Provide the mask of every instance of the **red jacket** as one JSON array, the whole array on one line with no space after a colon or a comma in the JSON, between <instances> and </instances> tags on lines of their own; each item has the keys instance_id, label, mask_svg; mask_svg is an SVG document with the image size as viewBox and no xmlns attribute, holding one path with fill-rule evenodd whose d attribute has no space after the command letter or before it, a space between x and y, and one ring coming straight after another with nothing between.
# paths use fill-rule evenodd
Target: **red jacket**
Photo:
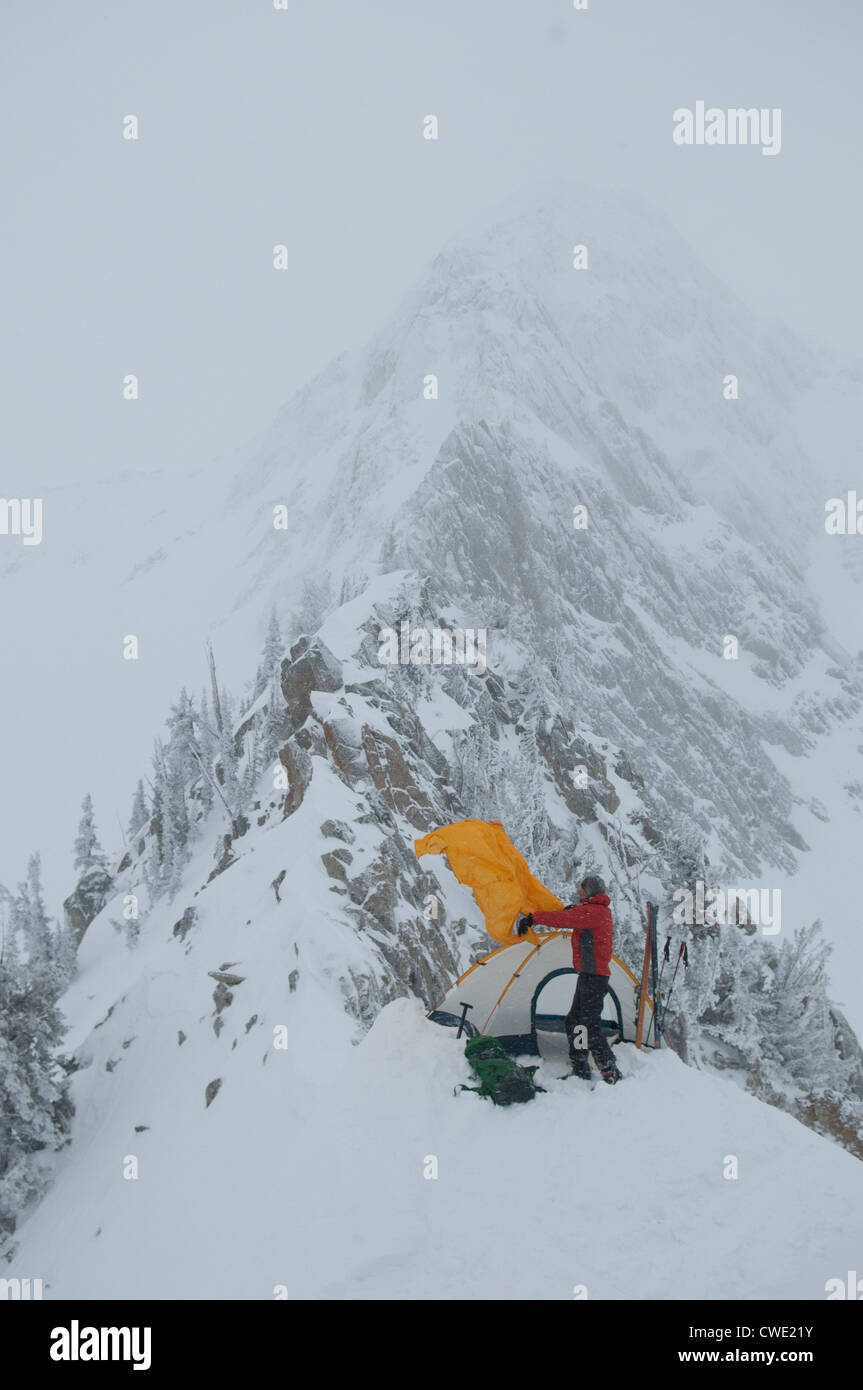
<instances>
[{"instance_id":1,"label":"red jacket","mask_svg":"<svg viewBox=\"0 0 863 1390\"><path fill-rule=\"evenodd\" d=\"M609 976L613 937L613 921L609 906L610 900L606 894L597 894L586 902L557 911L532 913L534 925L557 929L572 929L573 966L576 972Z\"/></svg>"}]
</instances>

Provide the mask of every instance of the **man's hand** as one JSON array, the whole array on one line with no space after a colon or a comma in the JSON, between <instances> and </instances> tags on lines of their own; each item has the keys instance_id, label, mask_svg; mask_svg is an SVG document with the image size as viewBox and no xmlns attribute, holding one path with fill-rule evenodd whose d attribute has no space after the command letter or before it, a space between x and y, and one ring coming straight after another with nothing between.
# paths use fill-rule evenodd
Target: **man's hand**
<instances>
[{"instance_id":1,"label":"man's hand","mask_svg":"<svg viewBox=\"0 0 863 1390\"><path fill-rule=\"evenodd\" d=\"M517 924L517 934L521 936L525 935L528 930L533 927L533 919L532 914L528 913L519 917Z\"/></svg>"}]
</instances>

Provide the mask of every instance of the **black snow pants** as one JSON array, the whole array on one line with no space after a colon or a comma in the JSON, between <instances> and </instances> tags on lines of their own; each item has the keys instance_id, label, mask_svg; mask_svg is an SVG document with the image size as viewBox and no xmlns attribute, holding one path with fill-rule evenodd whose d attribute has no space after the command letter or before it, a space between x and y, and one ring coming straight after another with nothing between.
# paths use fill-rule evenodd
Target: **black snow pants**
<instances>
[{"instance_id":1,"label":"black snow pants","mask_svg":"<svg viewBox=\"0 0 863 1390\"><path fill-rule=\"evenodd\" d=\"M616 1067L614 1054L605 1037L601 1023L603 1003L609 986L609 977L600 975L581 973L578 978L572 1005L565 1021L570 1057L574 1064L582 1068L589 1068L588 1051L592 1052L598 1068L602 1070ZM585 1033L574 1041L574 1032L579 1026L586 1031L586 1048L584 1044ZM575 1046L575 1041L582 1042L582 1047Z\"/></svg>"}]
</instances>

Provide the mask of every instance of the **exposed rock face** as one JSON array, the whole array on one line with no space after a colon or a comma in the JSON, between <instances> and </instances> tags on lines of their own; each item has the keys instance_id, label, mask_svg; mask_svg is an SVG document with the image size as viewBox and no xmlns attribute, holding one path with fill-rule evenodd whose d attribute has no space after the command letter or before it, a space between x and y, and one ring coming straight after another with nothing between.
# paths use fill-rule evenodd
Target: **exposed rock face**
<instances>
[{"instance_id":1,"label":"exposed rock face","mask_svg":"<svg viewBox=\"0 0 863 1390\"><path fill-rule=\"evenodd\" d=\"M233 836L230 834L225 833L222 839L222 853L216 866L210 873L207 880L210 881L217 876L222 873L236 861L236 856L233 852L232 847Z\"/></svg>"},{"instance_id":2,"label":"exposed rock face","mask_svg":"<svg viewBox=\"0 0 863 1390\"><path fill-rule=\"evenodd\" d=\"M63 903L64 912L68 923L75 933L76 944L79 944L87 928L102 909L111 896L113 880L109 873L95 869L81 879L73 892Z\"/></svg>"},{"instance_id":3,"label":"exposed rock face","mask_svg":"<svg viewBox=\"0 0 863 1390\"><path fill-rule=\"evenodd\" d=\"M340 664L323 643L316 639L303 638L291 648L290 661L286 660L282 663L281 682L283 695L289 716L295 728L301 727L312 712L310 697L312 691L332 692L339 690L343 682Z\"/></svg>"},{"instance_id":4,"label":"exposed rock face","mask_svg":"<svg viewBox=\"0 0 863 1390\"><path fill-rule=\"evenodd\" d=\"M396 740L364 725L361 735L361 743L373 784L386 804L395 812L403 815L419 833L431 828L433 807L413 776Z\"/></svg>"},{"instance_id":5,"label":"exposed rock face","mask_svg":"<svg viewBox=\"0 0 863 1390\"><path fill-rule=\"evenodd\" d=\"M337 717L326 720L323 725L323 732L334 766L345 781L351 785L368 779L368 767L364 755L362 741L362 729L355 720L349 717Z\"/></svg>"},{"instance_id":6,"label":"exposed rock face","mask_svg":"<svg viewBox=\"0 0 863 1390\"><path fill-rule=\"evenodd\" d=\"M336 852L329 852L322 855L321 858L325 868L330 876L342 882L347 882L344 865Z\"/></svg>"},{"instance_id":7,"label":"exposed rock face","mask_svg":"<svg viewBox=\"0 0 863 1390\"><path fill-rule=\"evenodd\" d=\"M356 837L352 829L345 822L328 819L321 824L321 834L326 838L333 838L345 841L348 845L354 843Z\"/></svg>"},{"instance_id":8,"label":"exposed rock face","mask_svg":"<svg viewBox=\"0 0 863 1390\"><path fill-rule=\"evenodd\" d=\"M537 749L552 770L556 785L568 808L579 821L597 821L597 806L612 814L618 810L620 799L606 776L606 765L596 748L584 738L574 737L571 730L567 728L561 716L557 714L547 730L544 726L537 732ZM617 771L629 781L635 781L631 768L624 763L625 771L618 767Z\"/></svg>"},{"instance_id":9,"label":"exposed rock face","mask_svg":"<svg viewBox=\"0 0 863 1390\"><path fill-rule=\"evenodd\" d=\"M438 256L416 295L368 348L341 361L285 408L260 453L237 482L236 498L253 516L300 445L318 464L303 480L307 524L292 550L252 557L256 592L288 593L326 555L331 597L320 602L321 635L297 640L279 668L286 715L278 754L288 785L280 812L305 834L312 812L322 831L308 864L322 913L355 928L364 950L340 974L346 1007L366 1023L394 996L413 991L429 1005L488 939L449 909L437 879L414 855L412 839L441 824L471 816L501 821L535 873L569 901L578 874L595 870L612 877L617 954L637 967L643 943L642 874L667 894L687 880L690 835L711 845L713 875L736 882L794 873L806 844L796 772L770 754L778 746L800 762L863 709L863 663L838 647L807 581L799 543L821 507L816 460L795 433L794 406L815 372L809 349L754 319L709 276L675 235L626 203L592 204L569 192L502 221L473 243ZM741 1001L705 990L687 1012L668 1016L668 1035L683 1056L700 1065L708 1026L716 1064L748 1072L750 1060L737 1042ZM470 626L488 632L487 669L380 662L380 634L405 622L432 632ZM415 425L416 361L428 360L429 343L451 346L451 410L440 434ZM577 288L559 252L586 218L604 249L604 271ZM729 350L743 365L749 390L732 410L707 383L721 380ZM734 633L750 687L729 678L722 641ZM286 855L268 862L264 892L282 904ZM723 940L757 946L751 923L738 921ZM863 796L859 768L849 769L847 791L858 813ZM226 837L218 874L247 849ZM237 729L237 746L248 750L257 712ZM808 805L819 823L832 813L809 793ZM590 517L583 530L572 525L575 503Z\"/></svg>"},{"instance_id":10,"label":"exposed rock face","mask_svg":"<svg viewBox=\"0 0 863 1390\"><path fill-rule=\"evenodd\" d=\"M301 747L296 739L292 739L279 750L279 759L287 774L288 788L283 805L283 816L287 817L299 808L311 779L312 773L311 759L305 749Z\"/></svg>"},{"instance_id":11,"label":"exposed rock face","mask_svg":"<svg viewBox=\"0 0 863 1390\"><path fill-rule=\"evenodd\" d=\"M219 983L213 993L213 997L216 1013L219 1014L222 1010L230 1005L233 999L233 995L224 983Z\"/></svg>"},{"instance_id":12,"label":"exposed rock face","mask_svg":"<svg viewBox=\"0 0 863 1390\"><path fill-rule=\"evenodd\" d=\"M173 928L173 935L181 941L183 941L190 930L197 920L198 915L196 907L188 906L184 911L181 917Z\"/></svg>"}]
</instances>

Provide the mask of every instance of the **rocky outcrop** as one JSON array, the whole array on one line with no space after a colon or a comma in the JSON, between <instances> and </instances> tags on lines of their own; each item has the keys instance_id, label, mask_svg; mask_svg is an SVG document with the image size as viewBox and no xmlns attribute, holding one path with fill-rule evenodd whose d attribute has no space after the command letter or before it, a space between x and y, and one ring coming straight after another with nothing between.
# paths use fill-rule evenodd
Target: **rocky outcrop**
<instances>
[{"instance_id":1,"label":"rocky outcrop","mask_svg":"<svg viewBox=\"0 0 863 1390\"><path fill-rule=\"evenodd\" d=\"M235 987L244 982L245 978L228 972L224 969L217 971L213 971L207 972L211 977L221 984L227 987Z\"/></svg>"},{"instance_id":2,"label":"rocky outcrop","mask_svg":"<svg viewBox=\"0 0 863 1390\"><path fill-rule=\"evenodd\" d=\"M72 894L64 901L63 908L66 920L75 935L76 946L79 944L88 927L109 900L113 886L113 881L109 873L95 868L80 880Z\"/></svg>"},{"instance_id":3,"label":"rocky outcrop","mask_svg":"<svg viewBox=\"0 0 863 1390\"><path fill-rule=\"evenodd\" d=\"M362 728L354 718L347 716L330 718L323 723L323 731L332 764L342 779L351 786L367 781L369 772L363 749Z\"/></svg>"},{"instance_id":4,"label":"rocky outcrop","mask_svg":"<svg viewBox=\"0 0 863 1390\"><path fill-rule=\"evenodd\" d=\"M321 823L321 832L324 837L341 840L348 844L354 843L356 838L355 834L351 828L346 822L329 819Z\"/></svg>"},{"instance_id":5,"label":"rocky outcrop","mask_svg":"<svg viewBox=\"0 0 863 1390\"><path fill-rule=\"evenodd\" d=\"M182 942L196 921L198 916L197 909L192 906L188 906L184 911L181 917L174 925L172 934Z\"/></svg>"},{"instance_id":6,"label":"rocky outcrop","mask_svg":"<svg viewBox=\"0 0 863 1390\"><path fill-rule=\"evenodd\" d=\"M237 856L233 853L232 846L232 836L226 832L222 837L222 852L216 865L208 876L208 883L225 871L235 862Z\"/></svg>"},{"instance_id":7,"label":"rocky outcrop","mask_svg":"<svg viewBox=\"0 0 863 1390\"><path fill-rule=\"evenodd\" d=\"M302 803L307 788L312 779L312 763L309 754L294 737L279 750L278 756L287 776L288 787L283 804L283 818L287 818L297 810Z\"/></svg>"},{"instance_id":8,"label":"rocky outcrop","mask_svg":"<svg viewBox=\"0 0 863 1390\"><path fill-rule=\"evenodd\" d=\"M311 691L333 692L338 691L343 683L340 663L321 641L304 637L291 648L290 660L283 660L281 671L281 687L289 718L294 728L300 728L312 712Z\"/></svg>"},{"instance_id":9,"label":"rocky outcrop","mask_svg":"<svg viewBox=\"0 0 863 1390\"><path fill-rule=\"evenodd\" d=\"M384 802L396 813L402 815L419 831L427 831L433 824L433 807L410 770L396 739L364 725L361 734L361 746L372 781Z\"/></svg>"},{"instance_id":10,"label":"rocky outcrop","mask_svg":"<svg viewBox=\"0 0 863 1390\"><path fill-rule=\"evenodd\" d=\"M347 853L347 862L350 862L351 857L348 851L331 851L320 856L323 864L330 877L346 883L347 878L342 856Z\"/></svg>"}]
</instances>

